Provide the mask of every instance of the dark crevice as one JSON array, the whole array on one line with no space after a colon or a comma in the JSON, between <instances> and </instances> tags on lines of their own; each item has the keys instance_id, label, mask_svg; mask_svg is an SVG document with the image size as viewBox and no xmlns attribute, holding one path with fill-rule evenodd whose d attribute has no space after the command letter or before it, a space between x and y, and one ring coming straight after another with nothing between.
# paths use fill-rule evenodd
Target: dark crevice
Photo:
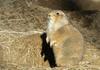
<instances>
[{"instance_id":1,"label":"dark crevice","mask_svg":"<svg viewBox=\"0 0 100 70\"><path fill-rule=\"evenodd\" d=\"M51 68L52 66L52 68L57 66L56 63L54 54L53 50L50 46L50 43L47 43L46 40L47 34L45 33L44 32L41 36L42 41L42 45L41 56L44 56L44 61L48 61L50 66Z\"/></svg>"}]
</instances>

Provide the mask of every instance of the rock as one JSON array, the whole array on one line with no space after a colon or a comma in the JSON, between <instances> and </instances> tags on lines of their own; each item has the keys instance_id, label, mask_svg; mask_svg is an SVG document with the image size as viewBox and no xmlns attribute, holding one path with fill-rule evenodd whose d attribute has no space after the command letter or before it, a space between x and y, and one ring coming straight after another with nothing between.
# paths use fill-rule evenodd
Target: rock
<instances>
[{"instance_id":1,"label":"rock","mask_svg":"<svg viewBox=\"0 0 100 70\"><path fill-rule=\"evenodd\" d=\"M13 65L20 66L20 65L32 67L43 67L48 66L50 65L46 62L44 62L44 60L42 56L41 55L42 43L41 34L39 33L33 33L35 32L29 33L31 32L25 33L11 33L3 32L1 33L0 31L0 65L4 65L2 64L8 65L12 64ZM1 39L2 37L2 41Z\"/></svg>"},{"instance_id":2,"label":"rock","mask_svg":"<svg viewBox=\"0 0 100 70\"><path fill-rule=\"evenodd\" d=\"M41 1L37 0L33 0L33 4L34 2L35 4L43 6L54 9L68 10L100 10L100 0L83 0L85 1L77 0L62 0L64 1L60 0L49 0L51 1L47 0L43 0ZM32 2L30 0L27 1ZM53 4L53 5L52 6L52 4Z\"/></svg>"},{"instance_id":3,"label":"rock","mask_svg":"<svg viewBox=\"0 0 100 70\"><path fill-rule=\"evenodd\" d=\"M75 2L79 8L81 8L83 10L100 10L100 0L83 0L85 1L79 0L75 0Z\"/></svg>"},{"instance_id":4,"label":"rock","mask_svg":"<svg viewBox=\"0 0 100 70\"><path fill-rule=\"evenodd\" d=\"M75 0L62 0L64 1L60 0L49 0L51 1L47 0L43 0L41 1L37 0L33 0L33 4L35 4L46 7L53 9L67 10L78 10L79 9L75 2L73 1ZM30 0L30 2L31 2L31 1ZM53 4L53 5L52 6L52 4Z\"/></svg>"}]
</instances>

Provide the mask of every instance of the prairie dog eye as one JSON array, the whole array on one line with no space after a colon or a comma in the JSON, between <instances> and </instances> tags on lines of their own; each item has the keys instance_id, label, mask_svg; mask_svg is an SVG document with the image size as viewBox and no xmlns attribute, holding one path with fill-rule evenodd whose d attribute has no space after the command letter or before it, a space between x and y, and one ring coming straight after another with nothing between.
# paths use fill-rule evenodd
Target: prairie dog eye
<instances>
[{"instance_id":1,"label":"prairie dog eye","mask_svg":"<svg viewBox=\"0 0 100 70\"><path fill-rule=\"evenodd\" d=\"M58 11L56 14L59 15Z\"/></svg>"}]
</instances>

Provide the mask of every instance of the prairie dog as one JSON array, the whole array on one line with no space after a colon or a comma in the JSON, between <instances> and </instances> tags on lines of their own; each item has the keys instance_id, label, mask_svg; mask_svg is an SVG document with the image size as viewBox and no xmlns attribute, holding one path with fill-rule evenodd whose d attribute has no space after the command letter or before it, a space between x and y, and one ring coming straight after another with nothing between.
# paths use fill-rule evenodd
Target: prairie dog
<instances>
[{"instance_id":1,"label":"prairie dog","mask_svg":"<svg viewBox=\"0 0 100 70\"><path fill-rule=\"evenodd\" d=\"M50 42L50 45L53 49L57 65L59 66L63 66L72 65L78 64L81 59L83 51L83 38L80 32L70 24L70 23L67 16L60 10L55 10L51 12L48 14L48 21L47 36L47 42Z\"/></svg>"}]
</instances>

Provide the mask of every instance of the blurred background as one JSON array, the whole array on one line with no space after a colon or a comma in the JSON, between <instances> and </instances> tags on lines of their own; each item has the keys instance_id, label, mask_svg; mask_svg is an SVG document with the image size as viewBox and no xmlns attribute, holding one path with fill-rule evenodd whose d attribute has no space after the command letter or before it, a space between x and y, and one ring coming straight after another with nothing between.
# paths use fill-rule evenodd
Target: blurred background
<instances>
[{"instance_id":1,"label":"blurred background","mask_svg":"<svg viewBox=\"0 0 100 70\"><path fill-rule=\"evenodd\" d=\"M23 5L25 2L26 1L31 4L35 4L46 7L54 9L58 9L67 10L100 10L100 0L82 0L84 1L80 0L0 0L0 6L7 6L7 5L17 1L21 2Z\"/></svg>"}]
</instances>

